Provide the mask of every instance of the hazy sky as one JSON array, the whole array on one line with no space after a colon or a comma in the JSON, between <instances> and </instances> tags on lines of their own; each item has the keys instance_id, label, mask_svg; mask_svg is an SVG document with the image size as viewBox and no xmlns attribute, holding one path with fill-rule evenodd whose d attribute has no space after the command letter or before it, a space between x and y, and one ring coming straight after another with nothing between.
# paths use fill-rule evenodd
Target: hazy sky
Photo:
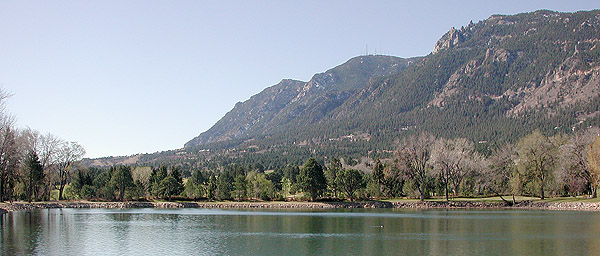
<instances>
[{"instance_id":1,"label":"hazy sky","mask_svg":"<svg viewBox=\"0 0 600 256\"><path fill-rule=\"evenodd\" d=\"M286 78L308 81L313 74L325 71L365 52L405 57L424 56L431 52L436 41L449 29L485 19L494 14L511 14L547 9L567 12L600 8L599 1L375 1L145 1L0 1L0 86L14 94L6 107L18 118L18 127L28 127L82 144L88 152L87 157L113 156L146 153L179 148L186 142L209 128L237 103Z\"/></svg>"}]
</instances>

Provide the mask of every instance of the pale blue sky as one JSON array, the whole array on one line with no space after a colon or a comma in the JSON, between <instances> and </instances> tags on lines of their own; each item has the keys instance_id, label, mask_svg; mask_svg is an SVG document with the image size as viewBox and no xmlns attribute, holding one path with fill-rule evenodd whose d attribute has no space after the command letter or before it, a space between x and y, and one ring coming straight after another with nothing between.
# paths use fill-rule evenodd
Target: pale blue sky
<instances>
[{"instance_id":1,"label":"pale blue sky","mask_svg":"<svg viewBox=\"0 0 600 256\"><path fill-rule=\"evenodd\" d=\"M308 81L313 74L326 70L364 53L367 45L369 52L403 57L424 56L431 52L436 41L452 27L458 27L487 18L493 14L513 14L541 9L548 9L567 12L600 8L599 1L293 1L0 1L0 85L15 95L8 101L8 110L17 116L19 126L52 133L66 140L79 142L86 148L88 157L127 155L180 148L186 142L209 128L237 103L286 78Z\"/></svg>"}]
</instances>

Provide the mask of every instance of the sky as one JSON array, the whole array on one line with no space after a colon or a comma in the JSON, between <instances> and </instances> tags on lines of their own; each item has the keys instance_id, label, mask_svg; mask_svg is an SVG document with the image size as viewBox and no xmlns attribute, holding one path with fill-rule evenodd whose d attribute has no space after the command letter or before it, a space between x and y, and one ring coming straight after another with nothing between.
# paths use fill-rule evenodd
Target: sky
<instances>
[{"instance_id":1,"label":"sky","mask_svg":"<svg viewBox=\"0 0 600 256\"><path fill-rule=\"evenodd\" d=\"M10 1L0 0L0 87L14 95L7 102L7 110L17 117L17 127L29 127L45 134L51 133L67 141L76 141L85 148L89 158L129 155L182 148L185 143L209 128L229 111L234 105L287 78L308 81L314 74L323 72L359 55L380 54L402 57L425 56L431 52L436 41L451 28L486 19L493 14L514 14L544 9L566 12L600 9L598 1L358 1L51 1Z\"/></svg>"}]
</instances>

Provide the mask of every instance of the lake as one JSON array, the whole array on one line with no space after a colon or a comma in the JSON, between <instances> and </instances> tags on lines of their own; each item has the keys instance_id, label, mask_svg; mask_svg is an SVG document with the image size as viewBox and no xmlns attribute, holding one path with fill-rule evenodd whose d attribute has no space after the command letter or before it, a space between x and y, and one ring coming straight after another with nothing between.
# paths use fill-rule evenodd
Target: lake
<instances>
[{"instance_id":1,"label":"lake","mask_svg":"<svg viewBox=\"0 0 600 256\"><path fill-rule=\"evenodd\" d=\"M12 212L1 216L1 249L3 255L449 255L600 255L600 212L493 210L418 210L394 209L268 210L171 209L52 209Z\"/></svg>"}]
</instances>

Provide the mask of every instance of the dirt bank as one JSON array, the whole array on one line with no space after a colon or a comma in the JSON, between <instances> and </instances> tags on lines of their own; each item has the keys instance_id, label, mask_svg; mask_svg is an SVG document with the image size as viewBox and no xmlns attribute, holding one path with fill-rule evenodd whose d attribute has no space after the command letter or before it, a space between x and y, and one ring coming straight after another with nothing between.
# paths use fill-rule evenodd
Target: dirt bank
<instances>
[{"instance_id":1,"label":"dirt bank","mask_svg":"<svg viewBox=\"0 0 600 256\"><path fill-rule=\"evenodd\" d=\"M287 209L294 208L298 209L355 208L396 208L419 209L525 209L548 210L569 210L600 211L600 203L567 202L557 203L535 202L526 201L518 203L512 206L508 206L502 203L494 203L463 201L437 202L437 201L413 202L396 202L374 201L367 201L363 202L49 202L27 203L20 202L0 204L0 214L13 211L35 209L64 208L104 208L108 209L119 208L228 208L232 209L247 208L282 209Z\"/></svg>"}]
</instances>

